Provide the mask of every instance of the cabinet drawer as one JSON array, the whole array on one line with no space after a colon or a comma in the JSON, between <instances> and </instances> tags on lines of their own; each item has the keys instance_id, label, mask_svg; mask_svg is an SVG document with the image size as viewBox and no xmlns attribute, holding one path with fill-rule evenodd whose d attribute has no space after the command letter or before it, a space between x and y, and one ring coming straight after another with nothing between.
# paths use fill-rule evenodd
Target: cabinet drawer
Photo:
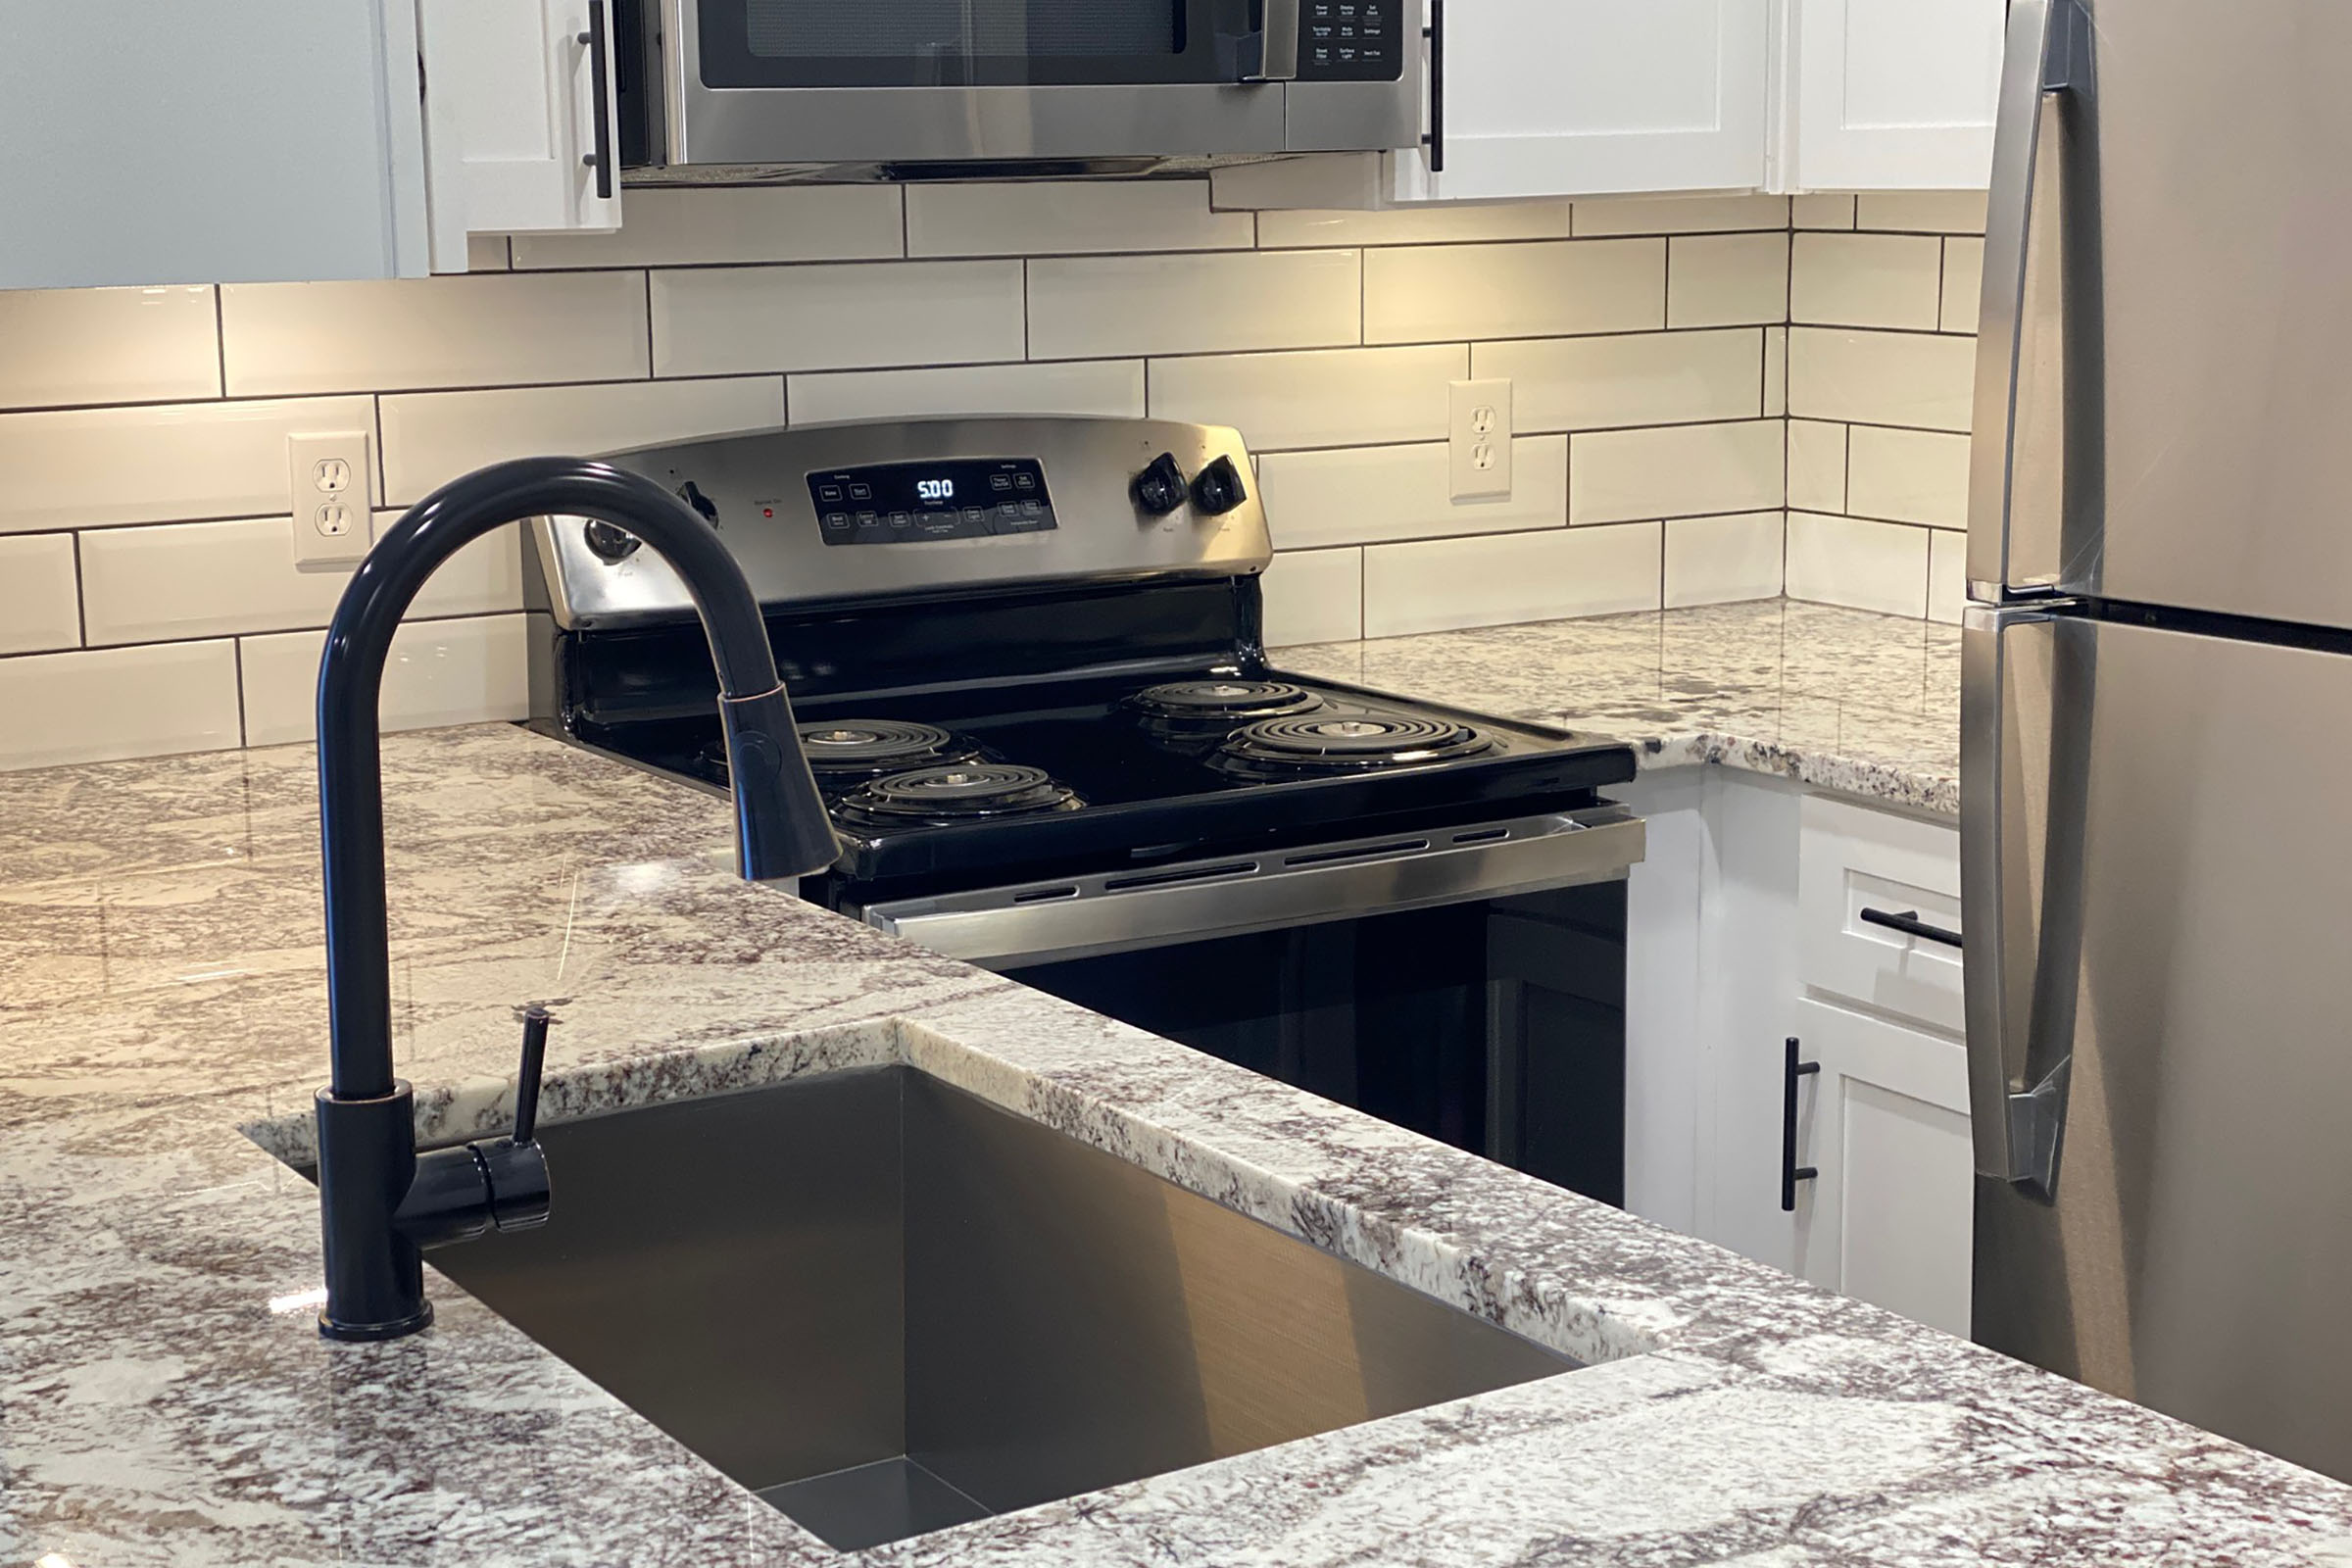
<instances>
[{"instance_id":1,"label":"cabinet drawer","mask_svg":"<svg viewBox=\"0 0 2352 1568\"><path fill-rule=\"evenodd\" d=\"M1939 938L1961 932L1958 833L1954 828L1818 797L1802 802L1798 883L1799 979L1809 989L1865 1005L1878 1012L1956 1035L1964 1031L1961 950Z\"/></svg>"}]
</instances>

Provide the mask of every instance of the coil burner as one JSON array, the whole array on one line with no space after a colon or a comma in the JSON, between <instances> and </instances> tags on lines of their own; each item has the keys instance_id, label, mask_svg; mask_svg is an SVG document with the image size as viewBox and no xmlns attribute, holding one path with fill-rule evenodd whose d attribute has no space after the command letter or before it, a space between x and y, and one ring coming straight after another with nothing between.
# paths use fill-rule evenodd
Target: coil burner
<instances>
[{"instance_id":1,"label":"coil burner","mask_svg":"<svg viewBox=\"0 0 2352 1568\"><path fill-rule=\"evenodd\" d=\"M1222 749L1222 760L1247 772L1322 773L1375 770L1451 760L1492 751L1495 743L1468 725L1418 716L1367 710L1267 719L1250 724L1234 734Z\"/></svg>"},{"instance_id":2,"label":"coil burner","mask_svg":"<svg viewBox=\"0 0 2352 1568\"><path fill-rule=\"evenodd\" d=\"M1324 706L1322 699L1290 682L1239 679L1200 680L1155 685L1130 697L1129 705L1152 719L1185 726L1215 725L1223 727L1315 711Z\"/></svg>"},{"instance_id":3,"label":"coil burner","mask_svg":"<svg viewBox=\"0 0 2352 1568\"><path fill-rule=\"evenodd\" d=\"M895 773L872 780L843 799L837 812L842 822L875 828L937 825L1033 815L1074 809L1083 804L1074 793L1035 767L987 761L964 761Z\"/></svg>"},{"instance_id":4,"label":"coil burner","mask_svg":"<svg viewBox=\"0 0 2352 1568\"><path fill-rule=\"evenodd\" d=\"M969 760L977 756L977 749L938 726L898 720L851 718L804 724L798 728L804 751L817 776L827 782L880 776Z\"/></svg>"}]
</instances>

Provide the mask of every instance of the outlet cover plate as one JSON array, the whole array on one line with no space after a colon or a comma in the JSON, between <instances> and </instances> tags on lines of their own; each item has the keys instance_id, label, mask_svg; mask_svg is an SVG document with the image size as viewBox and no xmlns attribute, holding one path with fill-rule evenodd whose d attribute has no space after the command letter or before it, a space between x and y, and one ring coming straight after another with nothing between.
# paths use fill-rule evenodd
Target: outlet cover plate
<instances>
[{"instance_id":1,"label":"outlet cover plate","mask_svg":"<svg viewBox=\"0 0 2352 1568\"><path fill-rule=\"evenodd\" d=\"M298 565L346 565L364 559L371 540L368 472L368 438L364 431L290 434L287 439L289 490L295 559Z\"/></svg>"},{"instance_id":2,"label":"outlet cover plate","mask_svg":"<svg viewBox=\"0 0 2352 1568\"><path fill-rule=\"evenodd\" d=\"M1449 456L1451 500L1455 503L1509 499L1513 492L1512 444L1512 382L1508 379L1450 381Z\"/></svg>"}]
</instances>

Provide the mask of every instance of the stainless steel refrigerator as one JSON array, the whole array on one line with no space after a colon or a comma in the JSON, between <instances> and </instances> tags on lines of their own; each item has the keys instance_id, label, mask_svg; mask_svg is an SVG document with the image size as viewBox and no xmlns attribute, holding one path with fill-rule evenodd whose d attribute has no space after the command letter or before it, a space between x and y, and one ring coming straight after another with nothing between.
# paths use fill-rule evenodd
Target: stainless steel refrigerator
<instances>
[{"instance_id":1,"label":"stainless steel refrigerator","mask_svg":"<svg viewBox=\"0 0 2352 1568\"><path fill-rule=\"evenodd\" d=\"M1976 412L1963 711L1963 836L1968 1030L1977 1164L1975 1336L1984 1343L2333 1475L2352 1480L2352 4L2336 0L2013 0L1990 211Z\"/></svg>"}]
</instances>

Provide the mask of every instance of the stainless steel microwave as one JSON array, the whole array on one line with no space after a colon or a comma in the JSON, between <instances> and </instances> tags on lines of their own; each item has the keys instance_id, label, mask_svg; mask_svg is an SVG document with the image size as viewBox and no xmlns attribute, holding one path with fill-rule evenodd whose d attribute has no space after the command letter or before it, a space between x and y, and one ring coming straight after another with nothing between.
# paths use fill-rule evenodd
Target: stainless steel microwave
<instances>
[{"instance_id":1,"label":"stainless steel microwave","mask_svg":"<svg viewBox=\"0 0 2352 1568\"><path fill-rule=\"evenodd\" d=\"M1070 172L1318 151L1391 150L1420 142L1425 81L1424 0L612 0L621 163L637 179L714 180L817 168L880 177Z\"/></svg>"}]
</instances>

